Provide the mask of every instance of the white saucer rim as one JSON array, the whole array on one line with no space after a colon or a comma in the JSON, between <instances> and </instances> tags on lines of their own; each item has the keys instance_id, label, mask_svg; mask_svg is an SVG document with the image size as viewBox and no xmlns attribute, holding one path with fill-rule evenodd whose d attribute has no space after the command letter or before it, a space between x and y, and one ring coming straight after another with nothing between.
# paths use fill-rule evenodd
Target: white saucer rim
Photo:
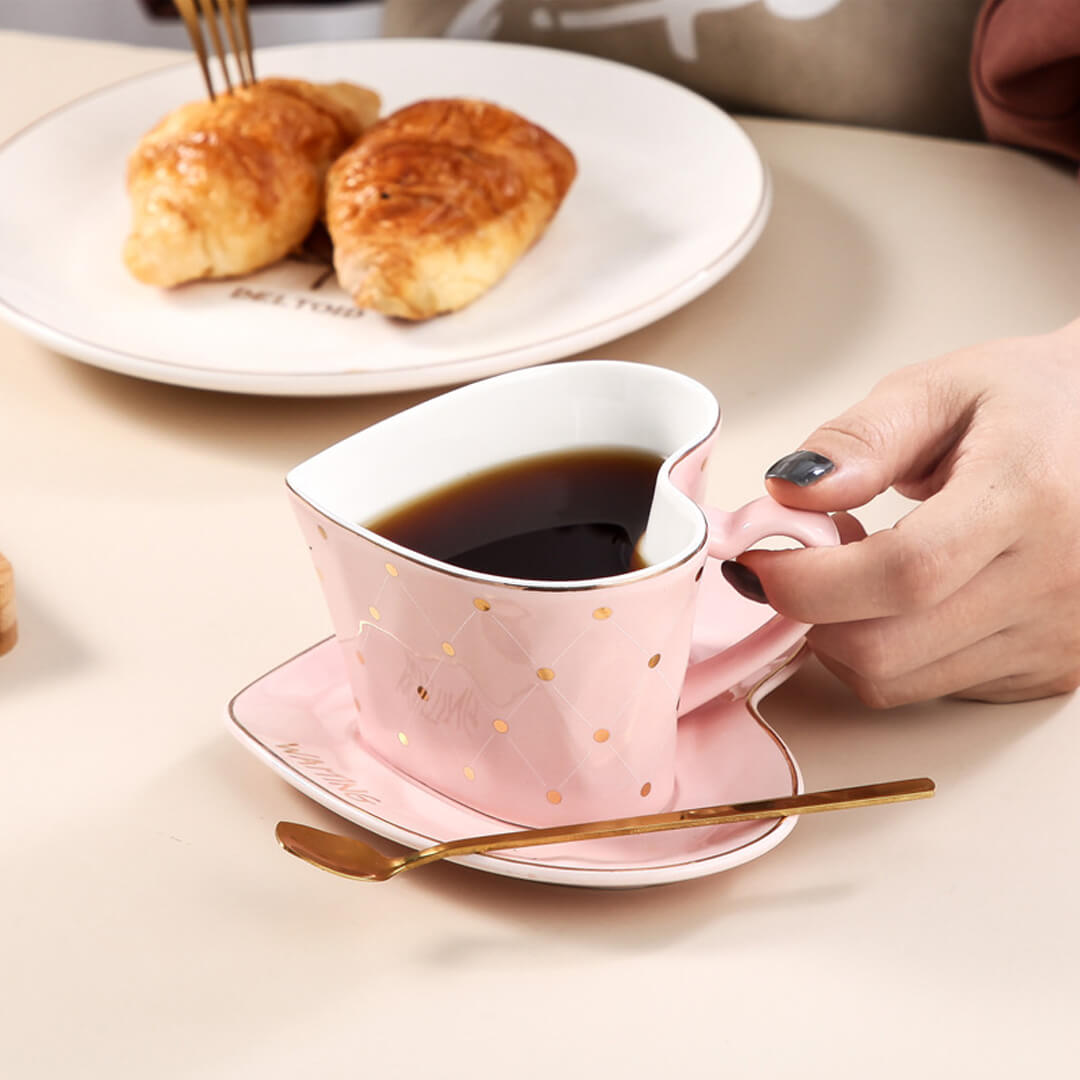
<instances>
[{"instance_id":1,"label":"white saucer rim","mask_svg":"<svg viewBox=\"0 0 1080 1080\"><path fill-rule=\"evenodd\" d=\"M723 872L768 853L788 836L797 823L797 816L780 817L766 833L737 847L672 863L648 866L571 866L495 853L448 859L456 864L503 876L545 883L608 888L625 888L674 883ZM332 813L395 843L418 850L441 841L407 828L345 799L308 777L294 765L273 751L238 720L234 707L238 700L257 684L303 656L335 640L331 634L269 669L235 693L226 705L224 717L228 729L239 742L288 783ZM772 740L787 764L792 782L792 795L804 792L802 773L789 747L761 714L758 703L796 671L808 652L804 642L781 667L771 673L749 691L742 703L752 718ZM428 794L446 800L444 795L393 768L373 754L380 765L405 782ZM508 831L520 827L447 799L497 827L494 831Z\"/></svg>"},{"instance_id":2,"label":"white saucer rim","mask_svg":"<svg viewBox=\"0 0 1080 1080\"><path fill-rule=\"evenodd\" d=\"M166 384L213 391L281 396L350 396L452 385L544 363L557 361L641 330L691 303L733 270L756 244L770 216L772 197L771 176L763 164L763 191L755 216L727 250L674 285L632 309L561 336L530 343L514 350L388 369L354 368L345 371L252 373L235 369L178 363L122 350L83 338L46 323L0 296L0 309L7 324L58 354L111 372Z\"/></svg>"}]
</instances>

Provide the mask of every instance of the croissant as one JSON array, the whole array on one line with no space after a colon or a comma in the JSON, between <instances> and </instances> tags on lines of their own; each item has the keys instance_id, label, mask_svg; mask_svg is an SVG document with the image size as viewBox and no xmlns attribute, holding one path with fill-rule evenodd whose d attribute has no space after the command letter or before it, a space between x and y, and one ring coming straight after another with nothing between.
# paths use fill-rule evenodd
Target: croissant
<instances>
[{"instance_id":1,"label":"croissant","mask_svg":"<svg viewBox=\"0 0 1080 1080\"><path fill-rule=\"evenodd\" d=\"M559 207L577 172L573 153L553 135L509 110L479 100L422 100L383 119L335 162L327 177L326 219L334 247L334 265L341 285L359 306L413 321L464 308L502 278L523 253L540 237Z\"/></svg>"},{"instance_id":2,"label":"croissant","mask_svg":"<svg viewBox=\"0 0 1080 1080\"><path fill-rule=\"evenodd\" d=\"M128 163L127 184L133 208L133 225L124 249L125 264L138 281L163 287L197 279L225 277L250 272L278 260L303 241L321 212L325 177L332 160L376 121L380 102L375 92L350 84L316 85L298 80L267 79L209 101L187 104L168 115L140 140Z\"/></svg>"}]
</instances>

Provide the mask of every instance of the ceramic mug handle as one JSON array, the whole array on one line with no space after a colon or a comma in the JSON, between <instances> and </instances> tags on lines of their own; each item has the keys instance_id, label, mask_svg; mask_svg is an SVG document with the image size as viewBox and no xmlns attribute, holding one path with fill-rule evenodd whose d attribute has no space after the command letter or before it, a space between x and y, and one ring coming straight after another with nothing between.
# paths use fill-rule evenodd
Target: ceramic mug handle
<instances>
[{"instance_id":1,"label":"ceramic mug handle","mask_svg":"<svg viewBox=\"0 0 1080 1080\"><path fill-rule=\"evenodd\" d=\"M835 524L827 514L788 508L765 496L731 513L703 507L709 523L708 557L731 560L767 536L782 536L795 540L809 547L835 545L840 541ZM685 714L717 696L782 654L802 637L809 627L784 616L776 615L763 626L721 653L691 665L687 671L680 700L679 715Z\"/></svg>"}]
</instances>

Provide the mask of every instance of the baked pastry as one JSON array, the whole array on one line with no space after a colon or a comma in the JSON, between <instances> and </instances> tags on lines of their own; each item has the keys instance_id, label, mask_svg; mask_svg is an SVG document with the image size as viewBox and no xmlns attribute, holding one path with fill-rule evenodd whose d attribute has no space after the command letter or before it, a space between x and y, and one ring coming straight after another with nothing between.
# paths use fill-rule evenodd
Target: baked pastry
<instances>
[{"instance_id":1,"label":"baked pastry","mask_svg":"<svg viewBox=\"0 0 1080 1080\"><path fill-rule=\"evenodd\" d=\"M498 281L543 232L560 205L577 172L571 151L551 134L511 111L480 100L422 100L383 119L335 162L327 178L326 219L334 247L334 264L340 284L359 306L413 321L464 308Z\"/></svg>"},{"instance_id":2,"label":"baked pastry","mask_svg":"<svg viewBox=\"0 0 1080 1080\"><path fill-rule=\"evenodd\" d=\"M325 174L334 159L376 121L380 102L375 92L350 84L317 85L292 79L265 79L210 101L187 104L168 115L140 140L128 163L127 184L133 207L133 225L124 250L125 264L138 281L169 287L187 281L245 274L278 260L303 241L322 211Z\"/></svg>"},{"instance_id":3,"label":"baked pastry","mask_svg":"<svg viewBox=\"0 0 1080 1080\"><path fill-rule=\"evenodd\" d=\"M15 647L18 633L16 617L14 575L10 564L0 553L0 657Z\"/></svg>"}]
</instances>

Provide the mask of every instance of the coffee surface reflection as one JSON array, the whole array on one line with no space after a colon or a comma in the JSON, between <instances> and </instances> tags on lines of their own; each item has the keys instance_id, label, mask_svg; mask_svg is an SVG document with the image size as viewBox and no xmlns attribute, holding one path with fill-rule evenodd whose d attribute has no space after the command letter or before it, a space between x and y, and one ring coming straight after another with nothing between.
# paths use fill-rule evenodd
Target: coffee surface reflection
<instances>
[{"instance_id":1,"label":"coffee surface reflection","mask_svg":"<svg viewBox=\"0 0 1080 1080\"><path fill-rule=\"evenodd\" d=\"M662 457L630 448L595 448L527 458L466 477L365 524L372 531L407 548L461 568L503 577L550 581L570 581L615 576L641 567L634 546L646 527Z\"/></svg>"}]
</instances>

